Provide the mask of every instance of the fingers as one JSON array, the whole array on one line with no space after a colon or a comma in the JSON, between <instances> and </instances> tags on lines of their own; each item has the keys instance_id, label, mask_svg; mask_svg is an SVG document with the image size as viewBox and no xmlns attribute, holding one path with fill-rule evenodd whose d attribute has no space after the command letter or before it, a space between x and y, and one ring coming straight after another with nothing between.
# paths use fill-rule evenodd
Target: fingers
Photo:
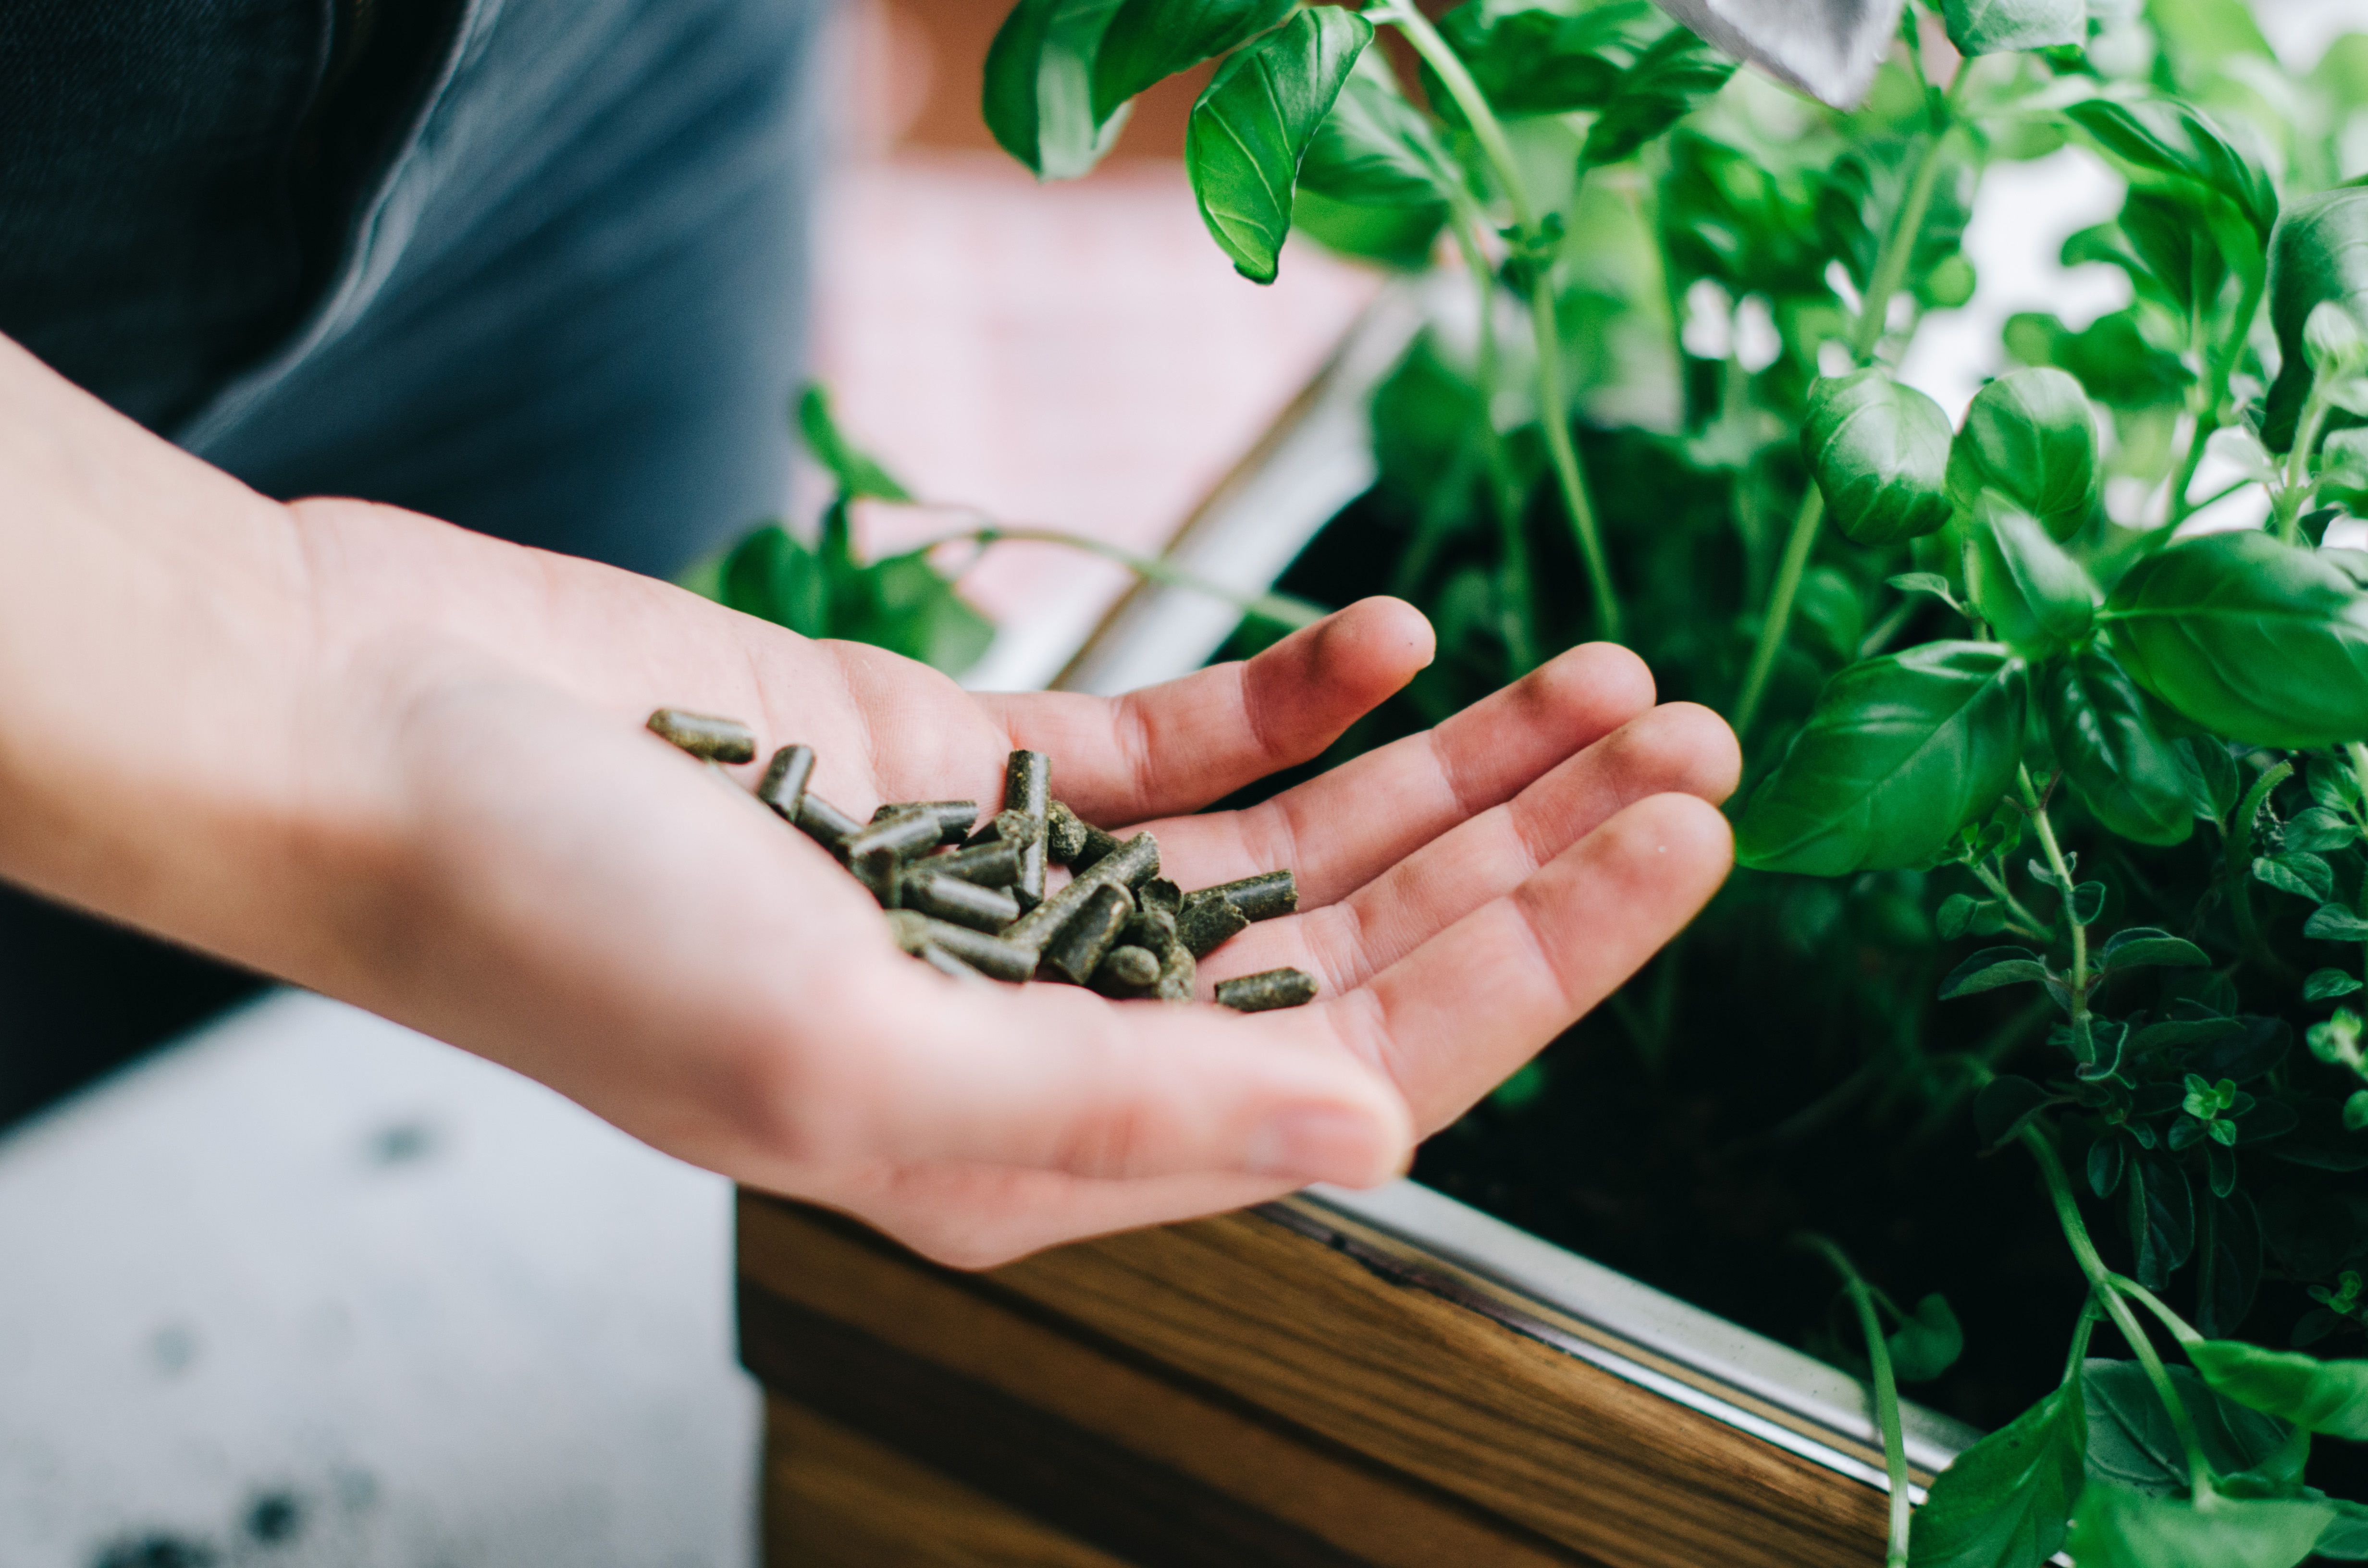
<instances>
[{"instance_id":1,"label":"fingers","mask_svg":"<svg viewBox=\"0 0 2368 1568\"><path fill-rule=\"evenodd\" d=\"M1699 911L1725 877L1733 855L1728 824L1713 806L1689 795L1663 794L1628 807L1508 893L1491 900L1323 1011L1345 1044L1382 1067L1404 1093L1424 1134L1442 1126L1620 984Z\"/></svg>"},{"instance_id":2,"label":"fingers","mask_svg":"<svg viewBox=\"0 0 2368 1568\"><path fill-rule=\"evenodd\" d=\"M1454 922L1516 888L1561 853L1633 803L1656 794L1678 793L1717 803L1733 791L1741 758L1733 733L1714 713L1693 704L1675 703L1655 708L1545 774L1510 801L1462 823L1342 901L1254 926L1224 945L1202 968L1203 979L1213 980L1288 965L1308 970L1329 996L1350 992Z\"/></svg>"},{"instance_id":3,"label":"fingers","mask_svg":"<svg viewBox=\"0 0 2368 1568\"><path fill-rule=\"evenodd\" d=\"M1055 793L1090 821L1117 824L1196 809L1269 773L1316 756L1355 721L1397 690L1431 660L1434 643L1428 621L1401 600L1377 597L1360 601L1289 636L1248 661L1218 665L1111 700L1067 693L981 698L1008 727L1013 746L1045 751L1056 759Z\"/></svg>"},{"instance_id":4,"label":"fingers","mask_svg":"<svg viewBox=\"0 0 2368 1568\"><path fill-rule=\"evenodd\" d=\"M1170 873L1189 887L1223 881L1286 865L1294 869L1306 907L1327 903L1363 885L1467 818L1503 803L1550 769L1651 709L1655 695L1650 673L1636 655L1615 644L1595 643L1567 651L1507 688L1492 694L1434 729L1375 750L1245 812L1155 824Z\"/></svg>"}]
</instances>

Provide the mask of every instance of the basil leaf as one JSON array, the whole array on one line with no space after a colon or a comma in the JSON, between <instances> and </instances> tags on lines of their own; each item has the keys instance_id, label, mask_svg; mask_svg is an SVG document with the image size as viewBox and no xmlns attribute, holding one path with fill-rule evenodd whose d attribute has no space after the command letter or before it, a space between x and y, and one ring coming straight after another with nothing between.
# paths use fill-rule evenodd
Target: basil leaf
<instances>
[{"instance_id":1,"label":"basil leaf","mask_svg":"<svg viewBox=\"0 0 2368 1568\"><path fill-rule=\"evenodd\" d=\"M827 392L820 385L809 383L802 392L796 410L797 426L803 443L814 460L831 473L839 494L848 498L870 497L902 503L914 499L904 485L887 472L878 461L848 442L837 426L831 413Z\"/></svg>"},{"instance_id":2,"label":"basil leaf","mask_svg":"<svg viewBox=\"0 0 2368 1568\"><path fill-rule=\"evenodd\" d=\"M1123 124L1123 113L1098 119L1092 108L1091 70L1103 33L1121 0L1019 0L995 35L985 63L982 113L996 143L1044 180L1073 178L1087 173L1114 143Z\"/></svg>"},{"instance_id":3,"label":"basil leaf","mask_svg":"<svg viewBox=\"0 0 2368 1568\"><path fill-rule=\"evenodd\" d=\"M1909 1568L1988 1568L2044 1562L2061 1545L2075 1502L2083 1486L2088 1428L2080 1389L2067 1383L1956 1457L1932 1483L1925 1505L1911 1517Z\"/></svg>"},{"instance_id":4,"label":"basil leaf","mask_svg":"<svg viewBox=\"0 0 2368 1568\"><path fill-rule=\"evenodd\" d=\"M1944 483L1952 432L1945 414L1932 399L1875 368L1836 378L1819 378L1810 388L1801 437L1803 455L1837 525L1853 542L1873 546L1889 545L1937 531L1948 522L1952 509ZM1916 585L1951 598L1945 578Z\"/></svg>"},{"instance_id":5,"label":"basil leaf","mask_svg":"<svg viewBox=\"0 0 2368 1568\"><path fill-rule=\"evenodd\" d=\"M921 551L884 558L860 572L837 597L831 635L878 646L921 662L950 675L959 675L975 663L994 638L994 624L956 595L951 585L929 564Z\"/></svg>"},{"instance_id":6,"label":"basil leaf","mask_svg":"<svg viewBox=\"0 0 2368 1568\"><path fill-rule=\"evenodd\" d=\"M1975 511L1982 491L1989 490L2038 519L2055 540L2067 539L2087 522L2095 506L2098 465L2095 426L2085 396L2072 377L2050 367L2020 369L1989 382L1975 395L1951 448L1946 481L1952 499L1964 510Z\"/></svg>"},{"instance_id":7,"label":"basil leaf","mask_svg":"<svg viewBox=\"0 0 2368 1568\"><path fill-rule=\"evenodd\" d=\"M1673 28L1653 41L1622 74L1583 143L1579 158L1586 167L1620 163L1721 90L1736 69L1736 62L1724 57L1686 28Z\"/></svg>"},{"instance_id":8,"label":"basil leaf","mask_svg":"<svg viewBox=\"0 0 2368 1568\"><path fill-rule=\"evenodd\" d=\"M2025 699L2022 665L2004 648L1987 642L1938 642L1847 667L1829 679L1777 769L1756 791L1737 824L1738 858L1754 868L1823 875L1919 865L1941 849L1961 826L1990 810L2004 793L2020 758Z\"/></svg>"},{"instance_id":9,"label":"basil leaf","mask_svg":"<svg viewBox=\"0 0 2368 1568\"><path fill-rule=\"evenodd\" d=\"M1345 86L1312 140L1299 171L1299 189L1349 203L1445 210L1447 196L1441 187L1442 171L1452 166L1446 151L1430 121L1405 97L1383 53L1370 50L1360 53Z\"/></svg>"},{"instance_id":10,"label":"basil leaf","mask_svg":"<svg viewBox=\"0 0 2368 1568\"><path fill-rule=\"evenodd\" d=\"M1100 37L1091 70L1091 111L1097 125L1109 119L1119 107L1157 82L1225 51L1284 20L1296 0L1123 0Z\"/></svg>"},{"instance_id":11,"label":"basil leaf","mask_svg":"<svg viewBox=\"0 0 2368 1568\"><path fill-rule=\"evenodd\" d=\"M2140 843L2167 846L2183 842L2192 832L2195 818L2179 755L2156 726L2148 704L2124 671L2105 653L2093 648L2080 651L2046 670L2038 681L2037 698L2054 752L2077 799L2110 832ZM2207 961L2191 945L2179 941L2178 948L2195 954L2192 963ZM2123 962L2162 962L2160 959L2131 958ZM2105 950L2109 962L2116 946L2109 944ZM2124 932L2116 943L2135 935Z\"/></svg>"},{"instance_id":12,"label":"basil leaf","mask_svg":"<svg viewBox=\"0 0 2368 1568\"><path fill-rule=\"evenodd\" d=\"M2313 376L2303 337L2310 312L2326 301L2342 305L2364 331L2368 329L2368 187L2341 187L2297 200L2271 235L2268 290L2271 320L2283 357L2281 369L2269 392L2261 437L2273 452L2290 449Z\"/></svg>"},{"instance_id":13,"label":"basil leaf","mask_svg":"<svg viewBox=\"0 0 2368 1568\"><path fill-rule=\"evenodd\" d=\"M2146 1494L2172 1496L2188 1491L2189 1472L2183 1449L2169 1415L2142 1367L2135 1360L2091 1358L2084 1362L2080 1379L2089 1438L2085 1458L2091 1483ZM2191 1418L2208 1463L2216 1473L2233 1474L2255 1469L2276 1458L2289 1444L2294 1432L2285 1423L2217 1396L2186 1366L2165 1369Z\"/></svg>"},{"instance_id":14,"label":"basil leaf","mask_svg":"<svg viewBox=\"0 0 2368 1568\"><path fill-rule=\"evenodd\" d=\"M2069 331L2054 314L2023 312L2008 319L2003 339L2013 357L2028 366L2055 366L2073 375L2090 397L2112 407L2140 410L2180 404L2195 378L2178 355L2148 339L2146 316L2137 305L2100 317L2081 332Z\"/></svg>"},{"instance_id":15,"label":"basil leaf","mask_svg":"<svg viewBox=\"0 0 2368 1568\"><path fill-rule=\"evenodd\" d=\"M2153 1156L2136 1162L2132 1170L2128 1203L2128 1224L2136 1246L2136 1272L2139 1282L2151 1290L2162 1290L2171 1274L2183 1266L2192 1254L2195 1230L2192 1194L2186 1171L2180 1165Z\"/></svg>"},{"instance_id":16,"label":"basil leaf","mask_svg":"<svg viewBox=\"0 0 2368 1568\"><path fill-rule=\"evenodd\" d=\"M1896 1380L1902 1382L1929 1381L1942 1375L1962 1355L1964 1342L1962 1327L1942 1294L1931 1293L1922 1298L1898 1329L1884 1339Z\"/></svg>"},{"instance_id":17,"label":"basil leaf","mask_svg":"<svg viewBox=\"0 0 2368 1568\"><path fill-rule=\"evenodd\" d=\"M1437 29L1463 61L1497 115L1513 118L1600 108L1610 101L1622 71L1635 62L1664 24L1642 0L1627 0L1582 10L1569 4L1471 2L1440 17ZM1433 105L1446 104L1451 119L1462 123L1442 89L1428 94Z\"/></svg>"},{"instance_id":18,"label":"basil leaf","mask_svg":"<svg viewBox=\"0 0 2368 1568\"><path fill-rule=\"evenodd\" d=\"M2241 153L2201 110L2171 98L2149 97L2129 101L2092 98L2068 106L2063 112L2108 151L2140 168L2194 183L2230 200L2265 244L2280 214L2277 195L2268 175Z\"/></svg>"},{"instance_id":19,"label":"basil leaf","mask_svg":"<svg viewBox=\"0 0 2368 1568\"><path fill-rule=\"evenodd\" d=\"M2207 1145L2208 1196L2201 1201L2201 1230L2197 1248L2196 1311L2198 1326L2207 1335L2231 1334L2252 1309L2261 1272L2262 1243L2259 1216L2248 1195L2236 1191L2237 1165L2232 1149L2216 1141Z\"/></svg>"},{"instance_id":20,"label":"basil leaf","mask_svg":"<svg viewBox=\"0 0 2368 1568\"><path fill-rule=\"evenodd\" d=\"M2142 561L2121 580L2105 610L2123 665L2139 684L2191 720L2217 733L2271 744L2303 747L2368 737L2368 604L2347 575L2306 551L2289 547L2260 531L2214 533L2171 546Z\"/></svg>"},{"instance_id":21,"label":"basil leaf","mask_svg":"<svg viewBox=\"0 0 2368 1568\"><path fill-rule=\"evenodd\" d=\"M1944 0L1941 8L1948 37L1961 53L1969 56L2085 45L2087 41L2087 6L2083 0Z\"/></svg>"},{"instance_id":22,"label":"basil leaf","mask_svg":"<svg viewBox=\"0 0 2368 1568\"><path fill-rule=\"evenodd\" d=\"M2315 1497L2337 1510L2337 1517L2316 1543L2315 1550L2319 1556L2337 1561L2368 1561L2368 1505L2345 1499Z\"/></svg>"},{"instance_id":23,"label":"basil leaf","mask_svg":"<svg viewBox=\"0 0 2368 1568\"><path fill-rule=\"evenodd\" d=\"M813 551L777 525L757 529L734 546L723 562L718 579L717 600L728 608L774 622L808 638L831 636L828 583L821 563Z\"/></svg>"},{"instance_id":24,"label":"basil leaf","mask_svg":"<svg viewBox=\"0 0 2368 1568\"><path fill-rule=\"evenodd\" d=\"M2192 808L2198 818L2218 825L2239 801L2239 788L2235 765L2225 745L2216 739L2182 737L2173 743L2173 749L2180 761Z\"/></svg>"},{"instance_id":25,"label":"basil leaf","mask_svg":"<svg viewBox=\"0 0 2368 1568\"><path fill-rule=\"evenodd\" d=\"M2138 966L2207 967L2210 961L2206 954L2192 943L2151 927L2132 927L2117 933L2101 946L2099 956L2100 967L2106 970Z\"/></svg>"},{"instance_id":26,"label":"basil leaf","mask_svg":"<svg viewBox=\"0 0 2368 1568\"><path fill-rule=\"evenodd\" d=\"M1292 199L1300 165L1318 127L1327 116L1372 32L1363 17L1328 5L1299 11L1288 24L1229 56L1195 105L1188 123L1186 159L1194 192L1209 232L1244 276L1260 283L1272 282L1291 219Z\"/></svg>"},{"instance_id":27,"label":"basil leaf","mask_svg":"<svg viewBox=\"0 0 2368 1568\"><path fill-rule=\"evenodd\" d=\"M2087 639L2100 598L2086 571L2027 514L1987 496L1967 529L1976 564L1970 588L1975 604L1998 638L2026 657L2040 660Z\"/></svg>"},{"instance_id":28,"label":"basil leaf","mask_svg":"<svg viewBox=\"0 0 2368 1568\"><path fill-rule=\"evenodd\" d=\"M2185 1498L2155 1496L2104 1485L2090 1485L2080 1495L2065 1544L2082 1568L2293 1568L2310 1555L2322 1533L2337 1520L2336 1511L2329 1504L2301 1499L2247 1499L2215 1496L2207 1511Z\"/></svg>"},{"instance_id":29,"label":"basil leaf","mask_svg":"<svg viewBox=\"0 0 2368 1568\"><path fill-rule=\"evenodd\" d=\"M2267 1350L2237 1340L2209 1339L2184 1347L2207 1386L2226 1399L2317 1433L2359 1441L2368 1439L2368 1360L2323 1360L2297 1352Z\"/></svg>"}]
</instances>

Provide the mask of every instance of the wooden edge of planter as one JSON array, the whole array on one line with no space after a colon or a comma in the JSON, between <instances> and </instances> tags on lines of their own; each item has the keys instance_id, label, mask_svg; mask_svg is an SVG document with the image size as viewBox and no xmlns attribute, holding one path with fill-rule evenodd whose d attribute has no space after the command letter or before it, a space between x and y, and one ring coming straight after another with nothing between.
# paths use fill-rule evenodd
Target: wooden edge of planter
<instances>
[{"instance_id":1,"label":"wooden edge of planter","mask_svg":"<svg viewBox=\"0 0 2368 1568\"><path fill-rule=\"evenodd\" d=\"M1144 1568L1564 1563L1623 1568L1815 1568L1881 1561L1884 1504L1865 1444L1751 1388L1455 1259L1433 1255L1327 1196L1067 1246L977 1275L939 1267L841 1215L745 1191L739 1204L741 1358L768 1388L766 1540L776 1568L1042 1563Z\"/></svg>"},{"instance_id":2,"label":"wooden edge of planter","mask_svg":"<svg viewBox=\"0 0 2368 1568\"><path fill-rule=\"evenodd\" d=\"M1397 363L1421 327L1424 313L1415 287L1393 283L1359 316L1326 363L1179 528L1162 555L1165 562L1238 594L1263 594L1336 512L1371 486L1376 474L1367 411L1372 392ZM1204 664L1241 618L1236 607L1206 594L1144 580L1115 604L1053 682L1052 688L1110 695L1161 682Z\"/></svg>"}]
</instances>

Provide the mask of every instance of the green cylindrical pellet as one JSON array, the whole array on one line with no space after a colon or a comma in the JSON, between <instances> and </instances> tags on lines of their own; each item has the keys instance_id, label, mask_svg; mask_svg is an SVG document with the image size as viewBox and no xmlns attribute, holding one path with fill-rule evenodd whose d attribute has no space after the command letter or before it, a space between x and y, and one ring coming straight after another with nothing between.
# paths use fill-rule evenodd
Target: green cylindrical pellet
<instances>
[{"instance_id":1,"label":"green cylindrical pellet","mask_svg":"<svg viewBox=\"0 0 2368 1568\"><path fill-rule=\"evenodd\" d=\"M939 918L992 933L1016 920L1021 912L1015 897L1005 889L986 887L937 872L929 861L919 861L900 868L898 900L900 906L914 909Z\"/></svg>"},{"instance_id":2,"label":"green cylindrical pellet","mask_svg":"<svg viewBox=\"0 0 2368 1568\"><path fill-rule=\"evenodd\" d=\"M1003 933L1007 939L1041 951L1101 884L1113 883L1130 887L1158 873L1158 846L1151 835L1144 833L1129 841L1117 852L1075 878L1069 884L1048 897Z\"/></svg>"},{"instance_id":3,"label":"green cylindrical pellet","mask_svg":"<svg viewBox=\"0 0 2368 1568\"><path fill-rule=\"evenodd\" d=\"M1172 915L1180 911L1183 895L1178 884L1165 877L1153 877L1144 881L1137 890L1138 903L1145 908L1162 908Z\"/></svg>"},{"instance_id":4,"label":"green cylindrical pellet","mask_svg":"<svg viewBox=\"0 0 2368 1568\"><path fill-rule=\"evenodd\" d=\"M994 979L1016 983L1025 982L1034 974L1038 955L1034 949L1018 946L995 937L909 910L892 911L887 917L900 947L916 955L924 945L935 945Z\"/></svg>"},{"instance_id":5,"label":"green cylindrical pellet","mask_svg":"<svg viewBox=\"0 0 2368 1568\"><path fill-rule=\"evenodd\" d=\"M1111 949L1091 977L1096 989L1138 992L1147 989L1157 982L1162 967L1159 959L1148 949L1134 945L1121 945Z\"/></svg>"},{"instance_id":6,"label":"green cylindrical pellet","mask_svg":"<svg viewBox=\"0 0 2368 1568\"><path fill-rule=\"evenodd\" d=\"M1318 984L1312 975L1294 968L1281 968L1218 983L1214 997L1219 1005L1241 1012L1255 1012L1303 1006L1315 999Z\"/></svg>"},{"instance_id":7,"label":"green cylindrical pellet","mask_svg":"<svg viewBox=\"0 0 2368 1568\"><path fill-rule=\"evenodd\" d=\"M696 757L728 764L747 763L756 757L757 737L748 725L735 720L663 707L652 712L645 722L648 730Z\"/></svg>"},{"instance_id":8,"label":"green cylindrical pellet","mask_svg":"<svg viewBox=\"0 0 2368 1568\"><path fill-rule=\"evenodd\" d=\"M1025 813L1034 824L1030 842L1021 847L1019 874L1013 884L1023 903L1037 903L1044 897L1046 857L1044 839L1050 803L1051 759L1044 753L1030 750L1014 750L1008 756L1003 810Z\"/></svg>"},{"instance_id":9,"label":"green cylindrical pellet","mask_svg":"<svg viewBox=\"0 0 2368 1568\"><path fill-rule=\"evenodd\" d=\"M788 822L796 823L801 803L814 766L815 756L811 746L793 744L779 748L769 761L767 770L756 791L757 798Z\"/></svg>"},{"instance_id":10,"label":"green cylindrical pellet","mask_svg":"<svg viewBox=\"0 0 2368 1568\"><path fill-rule=\"evenodd\" d=\"M939 971L956 979L969 981L984 981L987 978L980 971L954 955L934 941L924 941L913 955Z\"/></svg>"},{"instance_id":11,"label":"green cylindrical pellet","mask_svg":"<svg viewBox=\"0 0 2368 1568\"><path fill-rule=\"evenodd\" d=\"M1121 884L1106 881L1095 887L1083 905L1044 949L1042 964L1074 983L1084 984L1090 979L1133 911L1133 893Z\"/></svg>"},{"instance_id":12,"label":"green cylindrical pellet","mask_svg":"<svg viewBox=\"0 0 2368 1568\"><path fill-rule=\"evenodd\" d=\"M800 796L793 824L830 850L842 855L847 842L864 830L864 825L815 793L809 788Z\"/></svg>"},{"instance_id":13,"label":"green cylindrical pellet","mask_svg":"<svg viewBox=\"0 0 2368 1568\"><path fill-rule=\"evenodd\" d=\"M1008 887L1018 877L1019 850L1008 843L994 842L916 862L916 868L989 887Z\"/></svg>"},{"instance_id":14,"label":"green cylindrical pellet","mask_svg":"<svg viewBox=\"0 0 2368 1568\"><path fill-rule=\"evenodd\" d=\"M906 809L884 819L877 819L847 840L844 852L852 863L884 855L895 860L908 859L937 845L942 830L938 817L925 809Z\"/></svg>"},{"instance_id":15,"label":"green cylindrical pellet","mask_svg":"<svg viewBox=\"0 0 2368 1568\"><path fill-rule=\"evenodd\" d=\"M1071 865L1086 846L1087 827L1064 802L1055 800L1049 803L1047 820L1047 855L1053 862L1065 866Z\"/></svg>"},{"instance_id":16,"label":"green cylindrical pellet","mask_svg":"<svg viewBox=\"0 0 2368 1568\"><path fill-rule=\"evenodd\" d=\"M978 818L978 801L966 800L917 801L883 804L875 811L872 821L878 823L892 815L909 811L924 811L937 817L940 825L939 844L951 846L962 844Z\"/></svg>"},{"instance_id":17,"label":"green cylindrical pellet","mask_svg":"<svg viewBox=\"0 0 2368 1568\"><path fill-rule=\"evenodd\" d=\"M1188 895L1176 917L1176 928L1179 941L1196 959L1205 956L1222 943L1247 927L1249 921L1237 907L1221 896L1205 893Z\"/></svg>"},{"instance_id":18,"label":"green cylindrical pellet","mask_svg":"<svg viewBox=\"0 0 2368 1568\"><path fill-rule=\"evenodd\" d=\"M1197 962L1188 948L1178 941L1163 957L1160 973L1154 986L1153 995L1162 1001L1190 1004L1195 1000L1197 983Z\"/></svg>"},{"instance_id":19,"label":"green cylindrical pellet","mask_svg":"<svg viewBox=\"0 0 2368 1568\"><path fill-rule=\"evenodd\" d=\"M1242 913L1248 921L1257 922L1296 912L1298 896L1293 871L1284 869L1197 891L1190 897L1221 897Z\"/></svg>"},{"instance_id":20,"label":"green cylindrical pellet","mask_svg":"<svg viewBox=\"0 0 2368 1568\"><path fill-rule=\"evenodd\" d=\"M1170 948L1178 945L1178 937L1175 915L1167 910L1138 899L1138 911L1121 936L1121 942L1144 948L1163 960Z\"/></svg>"}]
</instances>

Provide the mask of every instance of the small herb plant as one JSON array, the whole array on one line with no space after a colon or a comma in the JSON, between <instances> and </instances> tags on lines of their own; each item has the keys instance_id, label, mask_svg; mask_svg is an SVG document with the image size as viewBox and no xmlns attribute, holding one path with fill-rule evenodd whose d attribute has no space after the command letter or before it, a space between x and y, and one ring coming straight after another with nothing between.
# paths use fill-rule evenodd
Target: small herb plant
<instances>
[{"instance_id":1,"label":"small herb plant","mask_svg":"<svg viewBox=\"0 0 2368 1568\"><path fill-rule=\"evenodd\" d=\"M1604 1011L1654 1065L1734 1037L1724 985L1697 999L1673 977L1770 938L1787 951L1797 1016L1861 1043L1843 1083L1770 1137L1807 1136L1858 1102L1929 1129L1968 1113L1987 1150L2028 1162L2039 1192L2027 1221L2060 1232L2086 1290L2053 1391L1960 1457L1910 1514L1895 1384L1941 1376L1970 1343L1938 1294L1902 1312L1832 1241L1801 1239L1842 1278L1894 1478L1890 1561L1920 1568L2027 1568L2066 1551L2082 1566L2281 1568L2310 1557L2368 1561L2368 1506L2307 1483L2313 1437L2367 1442L2368 1045L2355 996L2368 974L2368 35L2340 40L2307 78L2282 70L2239 0L1913 0L1862 107L1828 109L1748 74L1639 0L1472 0L1434 19L1406 0L1019 0L988 56L983 111L998 142L1044 179L1090 169L1145 86L1215 59L1188 127L1188 172L1212 239L1251 281L1275 278L1290 235L1429 278L1438 318L1375 397L1377 488L1338 523L1440 630L1440 659L1341 744L1351 751L1436 720L1587 636L1630 642L1669 694L1720 707L1747 742L1737 877L1703 919ZM2118 217L2070 238L2064 259L2120 268L2133 302L2078 330L2037 312L2007 324L2007 361L1958 422L1896 375L1928 315L1964 304L1976 283L1960 245L1985 171L2074 142L2128 180ZM860 567L845 544L848 498L905 498L807 403L805 436L840 487L814 551L772 529L723 564L721 596L803 631L865 637L957 667L986 635L919 551ZM2185 537L2192 515L2242 490L2266 502L2265 527ZM1553 1051L1495 1096L1499 1115L1549 1115ZM1236 635L1246 649L1307 611L1271 596ZM2100 1324L2135 1358L2089 1357ZM2207 457L2234 481L2200 494Z\"/></svg>"}]
</instances>

